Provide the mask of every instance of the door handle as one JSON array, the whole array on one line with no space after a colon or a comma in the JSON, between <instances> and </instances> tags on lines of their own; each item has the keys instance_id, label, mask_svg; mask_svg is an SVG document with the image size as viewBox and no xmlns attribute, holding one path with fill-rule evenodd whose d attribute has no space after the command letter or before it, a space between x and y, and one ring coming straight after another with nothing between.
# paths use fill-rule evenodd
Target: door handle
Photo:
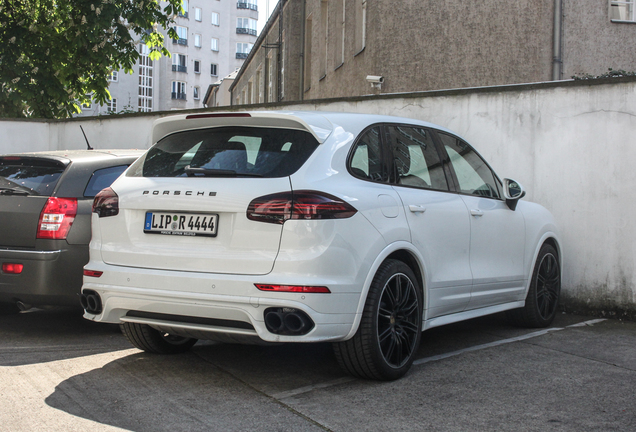
<instances>
[{"instance_id":1,"label":"door handle","mask_svg":"<svg viewBox=\"0 0 636 432\"><path fill-rule=\"evenodd\" d=\"M471 209L470 211L471 215L475 217L479 217L483 216L484 212L480 210L476 209Z\"/></svg>"},{"instance_id":2,"label":"door handle","mask_svg":"<svg viewBox=\"0 0 636 432\"><path fill-rule=\"evenodd\" d=\"M418 213L418 212L422 213L426 211L426 207L417 205L409 205L409 209L411 212Z\"/></svg>"}]
</instances>

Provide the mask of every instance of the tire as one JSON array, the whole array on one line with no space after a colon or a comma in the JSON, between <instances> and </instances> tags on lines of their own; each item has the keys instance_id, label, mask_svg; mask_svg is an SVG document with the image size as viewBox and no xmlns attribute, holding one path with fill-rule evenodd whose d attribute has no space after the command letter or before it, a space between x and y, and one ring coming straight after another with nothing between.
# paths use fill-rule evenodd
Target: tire
<instances>
[{"instance_id":1,"label":"tire","mask_svg":"<svg viewBox=\"0 0 636 432\"><path fill-rule=\"evenodd\" d=\"M389 259L380 266L374 278L369 291L358 330L351 339L333 344L334 353L341 367L347 372L356 377L375 380L395 380L406 374L414 361L421 339L423 298L421 289L413 271L401 261Z\"/></svg>"},{"instance_id":2,"label":"tire","mask_svg":"<svg viewBox=\"0 0 636 432\"><path fill-rule=\"evenodd\" d=\"M17 314L21 311L20 310L16 303L10 303L0 302L0 315L12 315Z\"/></svg>"},{"instance_id":3,"label":"tire","mask_svg":"<svg viewBox=\"0 0 636 432\"><path fill-rule=\"evenodd\" d=\"M132 345L141 350L152 353L163 354L176 354L188 351L197 341L197 339L172 335L161 332L145 324L129 323L122 323L119 328Z\"/></svg>"},{"instance_id":4,"label":"tire","mask_svg":"<svg viewBox=\"0 0 636 432\"><path fill-rule=\"evenodd\" d=\"M543 244L539 252L535 265L529 290L526 299L524 308L512 310L508 312L508 318L515 325L533 328L540 328L549 326L556 315L561 286L561 279L560 266L557 253L554 247L548 244Z\"/></svg>"}]
</instances>

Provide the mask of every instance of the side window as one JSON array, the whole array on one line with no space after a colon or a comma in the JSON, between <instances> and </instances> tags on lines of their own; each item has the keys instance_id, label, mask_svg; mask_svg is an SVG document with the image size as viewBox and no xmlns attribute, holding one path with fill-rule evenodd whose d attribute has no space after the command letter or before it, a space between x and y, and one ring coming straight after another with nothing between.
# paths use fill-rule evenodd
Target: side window
<instances>
[{"instance_id":1,"label":"side window","mask_svg":"<svg viewBox=\"0 0 636 432\"><path fill-rule=\"evenodd\" d=\"M380 136L381 127L375 127L365 132L360 138L354 148L352 156L350 160L350 171L354 176L362 179L385 183L388 179L388 171L383 161Z\"/></svg>"},{"instance_id":2,"label":"side window","mask_svg":"<svg viewBox=\"0 0 636 432\"><path fill-rule=\"evenodd\" d=\"M440 139L449 157L451 165L455 173L458 182L459 192L469 194L493 198L500 198L494 174L477 153L466 143L454 137L439 132Z\"/></svg>"},{"instance_id":3,"label":"side window","mask_svg":"<svg viewBox=\"0 0 636 432\"><path fill-rule=\"evenodd\" d=\"M398 185L440 190L449 190L441 161L430 133L425 129L416 127L396 126L389 126L388 131L389 143L393 153L393 159L396 172L396 181Z\"/></svg>"},{"instance_id":4,"label":"side window","mask_svg":"<svg viewBox=\"0 0 636 432\"><path fill-rule=\"evenodd\" d=\"M103 189L109 187L125 170L129 166L125 165L110 167L96 170L91 177L84 191L84 197L93 197Z\"/></svg>"}]
</instances>

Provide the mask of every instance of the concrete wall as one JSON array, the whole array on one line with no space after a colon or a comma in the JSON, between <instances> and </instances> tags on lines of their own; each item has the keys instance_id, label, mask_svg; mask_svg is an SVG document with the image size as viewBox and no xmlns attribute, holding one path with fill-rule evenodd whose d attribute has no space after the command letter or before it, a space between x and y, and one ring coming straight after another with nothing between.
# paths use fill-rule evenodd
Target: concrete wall
<instances>
[{"instance_id":1,"label":"concrete wall","mask_svg":"<svg viewBox=\"0 0 636 432\"><path fill-rule=\"evenodd\" d=\"M480 2L419 0L388 1L342 0L314 0L290 1L280 0L284 5L283 27L292 37L285 38L283 47L288 65L283 74L284 81L294 85L286 86L283 101L471 87L548 81L552 79L554 52L554 0L529 0L521 2L490 0ZM601 75L610 68L636 71L636 22L614 22L610 20L610 2L597 0L562 0L560 54L557 63L561 67L560 78L567 79L576 74ZM235 80L233 104L250 104L240 97L255 81L254 76L267 50L260 45L277 42L278 32L276 24L267 39L259 38L253 51L259 54L249 57ZM384 76L382 88L372 88L364 77L368 75ZM364 45L361 38L362 26L365 31Z\"/></svg>"},{"instance_id":2,"label":"concrete wall","mask_svg":"<svg viewBox=\"0 0 636 432\"><path fill-rule=\"evenodd\" d=\"M299 62L299 67L285 68L285 81L295 81L295 86L282 100L302 100L348 96L546 81L551 78L553 49L553 18L554 0L529 0L522 2L495 0L468 3L461 0L404 0L399 2L387 1L341 0L305 0L285 2L283 28L289 33L296 32L298 37L285 39L285 48L288 63ZM247 60L235 83L235 94L241 94L255 73L250 63L261 61L255 56ZM381 89L373 89L365 79L367 75L383 76L385 80Z\"/></svg>"},{"instance_id":3,"label":"concrete wall","mask_svg":"<svg viewBox=\"0 0 636 432\"><path fill-rule=\"evenodd\" d=\"M571 309L601 312L625 312L636 318L636 224L632 223L636 202L630 195L636 182L636 136L636 78L622 78L614 80L537 84L314 101L302 104L257 105L251 108L321 110L387 114L422 119L450 128L463 136L479 150L500 176L515 178L529 191L526 199L540 203L552 211L561 227L564 257L563 292L565 303ZM78 125L83 124L92 145L97 148L148 148L152 120L165 113L52 122L0 121L0 153L24 150L86 147Z\"/></svg>"},{"instance_id":4,"label":"concrete wall","mask_svg":"<svg viewBox=\"0 0 636 432\"><path fill-rule=\"evenodd\" d=\"M636 71L636 22L611 22L608 2L596 0L563 0L563 77L568 78L576 74L586 74L599 75L605 73L610 68L616 70L623 69L629 71Z\"/></svg>"}]
</instances>

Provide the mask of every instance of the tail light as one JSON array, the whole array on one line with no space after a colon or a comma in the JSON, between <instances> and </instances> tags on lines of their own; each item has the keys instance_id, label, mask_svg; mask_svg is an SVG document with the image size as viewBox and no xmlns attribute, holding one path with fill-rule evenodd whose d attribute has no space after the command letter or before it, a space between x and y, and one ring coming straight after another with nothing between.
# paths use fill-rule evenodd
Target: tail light
<instances>
[{"instance_id":1,"label":"tail light","mask_svg":"<svg viewBox=\"0 0 636 432\"><path fill-rule=\"evenodd\" d=\"M75 217L77 213L77 199L73 198L65 198L49 197L40 215L36 237L39 239L66 239Z\"/></svg>"},{"instance_id":2,"label":"tail light","mask_svg":"<svg viewBox=\"0 0 636 432\"><path fill-rule=\"evenodd\" d=\"M84 276L100 278L103 273L102 271L89 270L85 269L84 268L83 273Z\"/></svg>"},{"instance_id":3,"label":"tail light","mask_svg":"<svg viewBox=\"0 0 636 432\"><path fill-rule=\"evenodd\" d=\"M302 190L298 191L275 193L254 199L249 205L247 211L248 219L256 221L279 224L283 224L286 220L293 219L313 220L318 219L341 219L353 216L358 211L345 201L324 192Z\"/></svg>"},{"instance_id":4,"label":"tail light","mask_svg":"<svg viewBox=\"0 0 636 432\"><path fill-rule=\"evenodd\" d=\"M19 263L3 263L2 265L2 269L3 273L12 274L19 274L23 271L24 265Z\"/></svg>"},{"instance_id":5,"label":"tail light","mask_svg":"<svg viewBox=\"0 0 636 432\"><path fill-rule=\"evenodd\" d=\"M255 285L258 289L262 291L291 292L310 293L331 293L328 287L322 286L307 286L285 285L256 284Z\"/></svg>"},{"instance_id":6,"label":"tail light","mask_svg":"<svg viewBox=\"0 0 636 432\"><path fill-rule=\"evenodd\" d=\"M109 187L102 190L96 195L94 199L92 208L92 212L97 213L99 217L106 217L115 216L119 213L118 196L112 188Z\"/></svg>"}]
</instances>

